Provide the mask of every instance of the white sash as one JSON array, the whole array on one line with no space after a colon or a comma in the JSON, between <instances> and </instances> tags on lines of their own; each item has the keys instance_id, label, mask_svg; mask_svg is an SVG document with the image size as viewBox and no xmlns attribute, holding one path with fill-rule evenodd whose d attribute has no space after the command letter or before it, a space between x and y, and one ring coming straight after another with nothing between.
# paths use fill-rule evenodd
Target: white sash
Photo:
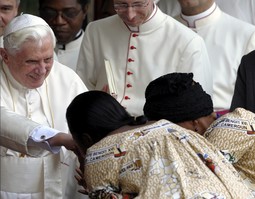
<instances>
[{"instance_id":1,"label":"white sash","mask_svg":"<svg viewBox=\"0 0 255 199\"><path fill-rule=\"evenodd\" d=\"M61 170L60 158L59 154L55 155L51 155L41 158L23 158L7 156L5 157L1 157L0 164L1 162L1 192L22 193L45 193L43 199L63 199L62 195Z\"/></svg>"}]
</instances>

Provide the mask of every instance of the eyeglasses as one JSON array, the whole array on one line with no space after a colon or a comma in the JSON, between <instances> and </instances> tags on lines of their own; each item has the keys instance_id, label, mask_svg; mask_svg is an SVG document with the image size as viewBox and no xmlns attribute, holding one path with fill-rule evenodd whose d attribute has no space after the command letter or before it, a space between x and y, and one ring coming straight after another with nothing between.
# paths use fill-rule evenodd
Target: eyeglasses
<instances>
[{"instance_id":1,"label":"eyeglasses","mask_svg":"<svg viewBox=\"0 0 255 199\"><path fill-rule=\"evenodd\" d=\"M66 20L71 20L75 18L80 13L82 9L78 10L71 8L72 9L67 9L60 11L58 11L53 9L47 8L43 8L45 9L40 9L40 15L46 20L50 20L54 19L60 14L62 18L64 18Z\"/></svg>"},{"instance_id":2,"label":"eyeglasses","mask_svg":"<svg viewBox=\"0 0 255 199\"><path fill-rule=\"evenodd\" d=\"M146 1L142 2L139 2L129 5L126 3L116 3L114 4L114 8L116 12L123 12L127 11L130 6L133 10L135 10L136 11L145 9L149 4L149 1L144 0Z\"/></svg>"}]
</instances>

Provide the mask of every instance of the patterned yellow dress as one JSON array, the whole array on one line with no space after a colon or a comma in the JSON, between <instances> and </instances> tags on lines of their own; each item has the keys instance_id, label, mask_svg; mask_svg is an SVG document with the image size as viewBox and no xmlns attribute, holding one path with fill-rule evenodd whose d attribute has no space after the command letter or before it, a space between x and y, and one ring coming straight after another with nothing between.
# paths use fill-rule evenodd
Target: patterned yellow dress
<instances>
[{"instance_id":1,"label":"patterned yellow dress","mask_svg":"<svg viewBox=\"0 0 255 199\"><path fill-rule=\"evenodd\" d=\"M192 131L187 130L166 120L161 120L150 125L128 131L122 133L109 136L105 138L88 149L86 157L85 170L85 180L90 191L89 195L92 199L97 198L118 199L122 198L153 199L228 199L248 199L253 197L250 191L242 181L238 173L231 164L224 157L220 152L203 137Z\"/></svg>"},{"instance_id":2,"label":"patterned yellow dress","mask_svg":"<svg viewBox=\"0 0 255 199\"><path fill-rule=\"evenodd\" d=\"M207 130L204 136L215 146L221 150L225 157L229 160L244 179L247 184L252 190L255 196L255 114L251 112L241 108L237 108L232 112L222 116L211 125Z\"/></svg>"}]
</instances>

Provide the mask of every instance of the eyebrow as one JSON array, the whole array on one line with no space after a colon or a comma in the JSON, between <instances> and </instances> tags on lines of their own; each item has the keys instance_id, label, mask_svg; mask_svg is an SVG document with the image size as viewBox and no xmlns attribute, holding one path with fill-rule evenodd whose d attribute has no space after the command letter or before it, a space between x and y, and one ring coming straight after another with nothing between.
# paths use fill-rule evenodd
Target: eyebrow
<instances>
[{"instance_id":1,"label":"eyebrow","mask_svg":"<svg viewBox=\"0 0 255 199\"><path fill-rule=\"evenodd\" d=\"M116 3L113 4L129 4L127 2L119 1L116 2ZM143 3L143 1L136 1L134 2L130 3L132 4L139 3Z\"/></svg>"},{"instance_id":2,"label":"eyebrow","mask_svg":"<svg viewBox=\"0 0 255 199\"><path fill-rule=\"evenodd\" d=\"M14 5L0 5L0 9L5 8L10 8L8 9L12 8L10 9L14 8Z\"/></svg>"}]
</instances>

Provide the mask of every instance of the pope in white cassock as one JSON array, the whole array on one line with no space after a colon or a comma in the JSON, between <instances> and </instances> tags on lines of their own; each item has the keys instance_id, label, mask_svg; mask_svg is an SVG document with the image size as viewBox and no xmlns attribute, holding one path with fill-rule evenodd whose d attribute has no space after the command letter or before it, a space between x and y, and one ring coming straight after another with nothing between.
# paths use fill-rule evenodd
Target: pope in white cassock
<instances>
[{"instance_id":1,"label":"pope in white cassock","mask_svg":"<svg viewBox=\"0 0 255 199\"><path fill-rule=\"evenodd\" d=\"M56 199L85 198L87 197L78 193L78 185L74 177L74 170L78 162L76 157L73 151L76 151L76 146L71 136L68 132L65 116L66 108L75 96L87 90L84 84L75 72L69 68L53 60L53 53L55 45L55 40L54 33L44 20L38 17L32 15L24 14L13 19L4 30L4 47L0 50L2 58L0 66L1 82L1 130L0 134L1 166L1 182L0 199L7 199L19 198L32 199Z\"/></svg>"}]
</instances>

